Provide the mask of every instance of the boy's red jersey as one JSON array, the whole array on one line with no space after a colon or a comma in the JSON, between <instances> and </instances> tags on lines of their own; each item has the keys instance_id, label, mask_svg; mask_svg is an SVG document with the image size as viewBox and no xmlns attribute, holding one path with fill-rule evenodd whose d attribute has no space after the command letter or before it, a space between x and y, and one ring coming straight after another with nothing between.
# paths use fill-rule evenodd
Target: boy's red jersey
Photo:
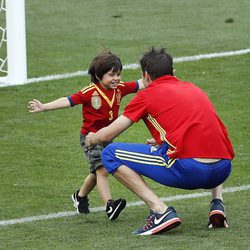
<instances>
[{"instance_id":1,"label":"boy's red jersey","mask_svg":"<svg viewBox=\"0 0 250 250\"><path fill-rule=\"evenodd\" d=\"M115 120L118 116L119 109L120 103L122 98L128 94L137 92L139 88L138 81L133 81L131 82L120 82L116 89L111 89L105 90L99 83L95 84L93 83L74 94L67 96L72 106L82 104L82 113L83 121L81 131L82 134L87 134L90 132L96 132L100 129L107 126Z\"/></svg>"}]
</instances>

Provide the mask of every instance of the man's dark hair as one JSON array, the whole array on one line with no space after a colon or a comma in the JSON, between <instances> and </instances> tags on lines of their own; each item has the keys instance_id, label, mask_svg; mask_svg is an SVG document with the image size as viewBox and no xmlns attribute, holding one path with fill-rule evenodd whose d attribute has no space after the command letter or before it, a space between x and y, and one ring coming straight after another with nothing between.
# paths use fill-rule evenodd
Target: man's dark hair
<instances>
[{"instance_id":1,"label":"man's dark hair","mask_svg":"<svg viewBox=\"0 0 250 250\"><path fill-rule=\"evenodd\" d=\"M111 70L116 73L117 72L121 72L122 70L122 64L120 59L114 54L107 50L103 50L102 53L95 57L91 63L88 70L88 74L90 74L91 80L92 82L97 83L98 83L101 78L102 80L103 75L110 71Z\"/></svg>"},{"instance_id":2,"label":"man's dark hair","mask_svg":"<svg viewBox=\"0 0 250 250\"><path fill-rule=\"evenodd\" d=\"M167 53L165 48L155 49L157 48L153 47L150 50L145 53L144 54L140 60L141 70L142 68L143 75L144 75L146 71L151 77L152 81L162 76L167 75L173 75L173 59L171 55Z\"/></svg>"}]
</instances>

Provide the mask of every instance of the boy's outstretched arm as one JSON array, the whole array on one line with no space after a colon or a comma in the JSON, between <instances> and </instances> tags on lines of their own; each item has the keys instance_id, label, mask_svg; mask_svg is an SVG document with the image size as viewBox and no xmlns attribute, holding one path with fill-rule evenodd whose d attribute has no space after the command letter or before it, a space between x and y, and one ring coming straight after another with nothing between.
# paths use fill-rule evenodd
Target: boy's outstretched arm
<instances>
[{"instance_id":1,"label":"boy's outstretched arm","mask_svg":"<svg viewBox=\"0 0 250 250\"><path fill-rule=\"evenodd\" d=\"M64 97L60 98L51 102L47 103L44 104L39 101L35 99L31 100L28 104L28 108L29 112L33 113L38 112L53 110L69 107L71 106L71 105L67 97Z\"/></svg>"}]
</instances>

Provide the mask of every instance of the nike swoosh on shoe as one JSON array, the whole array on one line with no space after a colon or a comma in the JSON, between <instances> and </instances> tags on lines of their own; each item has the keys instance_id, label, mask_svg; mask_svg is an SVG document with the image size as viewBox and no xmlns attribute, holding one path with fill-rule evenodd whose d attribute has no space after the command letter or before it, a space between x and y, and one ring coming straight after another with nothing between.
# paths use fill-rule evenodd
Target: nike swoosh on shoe
<instances>
[{"instance_id":1,"label":"nike swoosh on shoe","mask_svg":"<svg viewBox=\"0 0 250 250\"><path fill-rule=\"evenodd\" d=\"M122 201L121 201L114 211L109 218L111 220L113 217L115 213L118 209L122 203Z\"/></svg>"},{"instance_id":2,"label":"nike swoosh on shoe","mask_svg":"<svg viewBox=\"0 0 250 250\"><path fill-rule=\"evenodd\" d=\"M160 223L164 218L172 212L173 211L170 211L168 212L162 216L158 219L155 217L154 220L154 224L156 224L156 225Z\"/></svg>"},{"instance_id":3,"label":"nike swoosh on shoe","mask_svg":"<svg viewBox=\"0 0 250 250\"><path fill-rule=\"evenodd\" d=\"M108 212L107 210L107 214L112 213L113 209L110 205Z\"/></svg>"}]
</instances>

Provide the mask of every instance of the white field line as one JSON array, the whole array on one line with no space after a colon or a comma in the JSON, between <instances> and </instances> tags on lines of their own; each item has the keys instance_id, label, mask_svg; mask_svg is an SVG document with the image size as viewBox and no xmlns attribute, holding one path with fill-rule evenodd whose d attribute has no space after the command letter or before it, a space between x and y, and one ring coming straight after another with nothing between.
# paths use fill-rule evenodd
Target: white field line
<instances>
[{"instance_id":1,"label":"white field line","mask_svg":"<svg viewBox=\"0 0 250 250\"><path fill-rule=\"evenodd\" d=\"M196 61L204 59L208 59L215 58L233 56L242 55L250 53L250 48L240 50L232 51L228 51L215 53L205 54L196 55L192 56L178 57L173 59L175 64L176 63L185 62ZM79 71L70 73L60 74L51 75L28 79L26 82L25 82L21 84L26 84L40 82L55 80L62 79L66 79L81 76L85 76L89 75L87 70L84 71ZM140 67L138 63L136 63L132 64L124 65L123 69L137 69ZM0 87L9 86L13 84L9 83L1 82L1 77L0 79ZM3 81L5 81L3 77Z\"/></svg>"},{"instance_id":2,"label":"white field line","mask_svg":"<svg viewBox=\"0 0 250 250\"><path fill-rule=\"evenodd\" d=\"M240 50L215 53L207 54L203 54L192 56L181 57L175 58L173 59L174 63L186 62L193 61L198 61L198 60L214 58L230 56L241 55L245 54L250 53L250 48L246 49ZM52 75L41 77L35 78L31 78L27 80L27 83L31 83L45 81L60 79L64 79L71 78L78 76L85 76L89 75L87 70L83 71L77 71L77 72L54 75ZM136 63L132 64L124 65L123 69L137 69L141 66L140 65Z\"/></svg>"},{"instance_id":3,"label":"white field line","mask_svg":"<svg viewBox=\"0 0 250 250\"><path fill-rule=\"evenodd\" d=\"M52 214L35 216L30 217L18 218L20 219L6 220L0 221L0 226L5 226L24 223L36 221L41 220L45 220L57 218L66 217L77 215L77 213L72 211L67 211L69 212L60 212ZM181 195L177 195L168 197L163 197L160 199L166 202L180 200L190 199L203 197L210 196L212 192L202 192L198 193L194 193ZM231 193L248 190L250 189L250 185L241 185L243 186L229 187L224 189L222 193ZM142 201L138 201L134 202L127 203L127 207L131 207L144 205L145 203ZM89 210L93 213L102 211L106 211L104 207L94 207L96 208L92 208Z\"/></svg>"}]
</instances>

